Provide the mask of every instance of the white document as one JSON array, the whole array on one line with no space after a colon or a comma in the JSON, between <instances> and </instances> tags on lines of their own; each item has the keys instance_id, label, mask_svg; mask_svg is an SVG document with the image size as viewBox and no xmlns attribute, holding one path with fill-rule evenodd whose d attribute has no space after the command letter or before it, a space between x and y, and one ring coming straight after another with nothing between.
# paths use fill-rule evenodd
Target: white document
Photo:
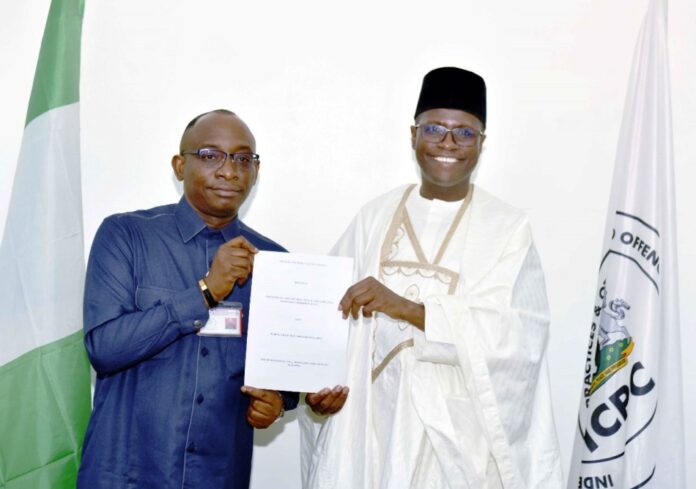
<instances>
[{"instance_id":1,"label":"white document","mask_svg":"<svg viewBox=\"0 0 696 489\"><path fill-rule=\"evenodd\" d=\"M254 257L254 265L248 328L245 374L245 384L259 388L303 392L316 392L325 387L344 385L346 380L347 348L349 325L338 309L338 303L352 283L353 258L261 251Z\"/></svg>"}]
</instances>

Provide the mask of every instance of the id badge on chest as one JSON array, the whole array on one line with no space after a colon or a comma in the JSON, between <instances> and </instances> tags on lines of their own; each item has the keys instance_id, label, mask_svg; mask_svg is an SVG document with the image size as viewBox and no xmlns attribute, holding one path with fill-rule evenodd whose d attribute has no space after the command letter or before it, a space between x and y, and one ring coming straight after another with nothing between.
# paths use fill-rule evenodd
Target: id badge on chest
<instances>
[{"instance_id":1,"label":"id badge on chest","mask_svg":"<svg viewBox=\"0 0 696 489\"><path fill-rule=\"evenodd\" d=\"M243 330L243 307L241 303L237 302L230 302L222 301L216 307L209 309L209 318L205 326L200 329L197 334L204 336L233 337L241 337Z\"/></svg>"}]
</instances>

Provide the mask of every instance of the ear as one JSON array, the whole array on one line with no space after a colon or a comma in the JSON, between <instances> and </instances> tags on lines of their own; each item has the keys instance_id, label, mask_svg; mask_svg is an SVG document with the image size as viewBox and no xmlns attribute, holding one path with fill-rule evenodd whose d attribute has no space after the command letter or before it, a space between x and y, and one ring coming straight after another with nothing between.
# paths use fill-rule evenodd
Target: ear
<instances>
[{"instance_id":1,"label":"ear","mask_svg":"<svg viewBox=\"0 0 696 489\"><path fill-rule=\"evenodd\" d=\"M258 175L260 167L260 160L255 162L255 170L251 184L251 186L255 185Z\"/></svg>"},{"instance_id":2,"label":"ear","mask_svg":"<svg viewBox=\"0 0 696 489\"><path fill-rule=\"evenodd\" d=\"M183 156L177 154L172 157L171 164L173 170L178 181L183 181L184 177L184 168L185 160Z\"/></svg>"},{"instance_id":3,"label":"ear","mask_svg":"<svg viewBox=\"0 0 696 489\"><path fill-rule=\"evenodd\" d=\"M411 141L412 149L415 150L416 148L416 137L417 129L413 124L410 128L411 132Z\"/></svg>"}]
</instances>

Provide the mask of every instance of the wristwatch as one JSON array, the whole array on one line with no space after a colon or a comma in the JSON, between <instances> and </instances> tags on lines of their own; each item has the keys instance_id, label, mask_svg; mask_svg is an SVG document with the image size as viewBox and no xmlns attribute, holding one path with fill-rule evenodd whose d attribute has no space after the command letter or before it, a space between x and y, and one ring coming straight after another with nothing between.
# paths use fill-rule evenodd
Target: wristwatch
<instances>
[{"instance_id":1,"label":"wristwatch","mask_svg":"<svg viewBox=\"0 0 696 489\"><path fill-rule=\"evenodd\" d=\"M285 412L284 403L284 399L282 395L279 391L274 391L277 393L281 400L281 408L279 413L276 419L276 421L284 416Z\"/></svg>"},{"instance_id":2,"label":"wristwatch","mask_svg":"<svg viewBox=\"0 0 696 489\"><path fill-rule=\"evenodd\" d=\"M216 301L209 289L204 279L200 279L198 282L199 287L203 295L205 301L209 309L217 306L219 301Z\"/></svg>"}]
</instances>

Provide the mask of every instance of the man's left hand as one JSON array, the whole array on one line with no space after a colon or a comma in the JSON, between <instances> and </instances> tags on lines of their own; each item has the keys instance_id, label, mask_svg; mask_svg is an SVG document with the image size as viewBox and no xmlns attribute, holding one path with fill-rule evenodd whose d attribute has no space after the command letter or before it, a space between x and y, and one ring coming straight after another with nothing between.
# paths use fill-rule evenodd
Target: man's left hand
<instances>
[{"instance_id":1,"label":"man's left hand","mask_svg":"<svg viewBox=\"0 0 696 489\"><path fill-rule=\"evenodd\" d=\"M266 428L272 424L281 414L283 407L283 399L278 391L259 389L248 386L242 386L241 391L249 397L249 405L246 417L248 423L255 428Z\"/></svg>"}]
</instances>

